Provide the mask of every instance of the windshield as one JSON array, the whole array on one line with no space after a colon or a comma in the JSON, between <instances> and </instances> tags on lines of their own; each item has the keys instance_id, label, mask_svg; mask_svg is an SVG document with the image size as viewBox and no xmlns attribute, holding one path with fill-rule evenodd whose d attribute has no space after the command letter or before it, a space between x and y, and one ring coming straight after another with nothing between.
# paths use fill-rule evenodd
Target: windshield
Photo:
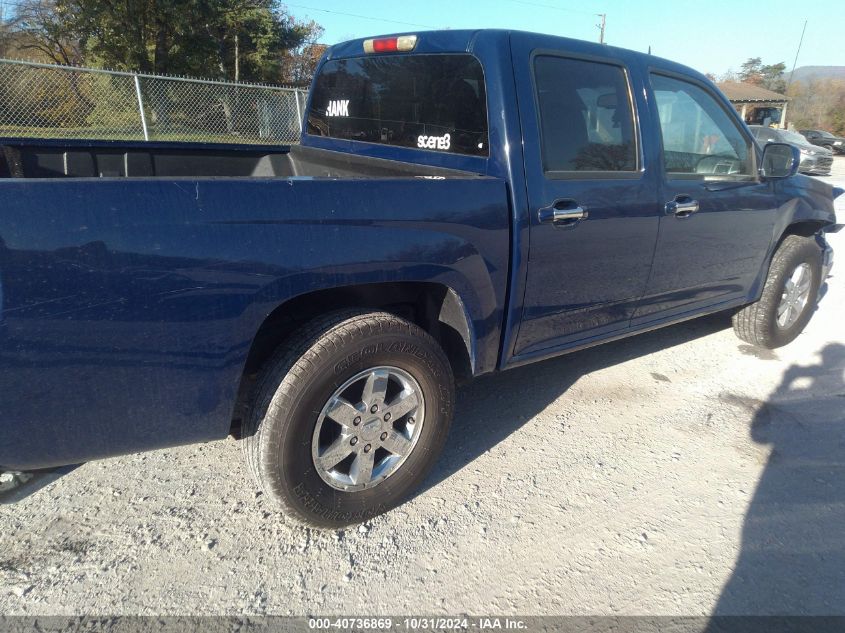
<instances>
[{"instance_id":1,"label":"windshield","mask_svg":"<svg viewBox=\"0 0 845 633\"><path fill-rule=\"evenodd\" d=\"M783 141L790 143L805 145L807 142L805 138L801 135L797 133L786 130L780 130L779 133Z\"/></svg>"},{"instance_id":2,"label":"windshield","mask_svg":"<svg viewBox=\"0 0 845 633\"><path fill-rule=\"evenodd\" d=\"M469 54L450 54L422 55L394 55L331 60L324 64L315 82L307 123L308 134L341 139L479 156L488 156L486 92L482 68L478 60Z\"/></svg>"}]
</instances>

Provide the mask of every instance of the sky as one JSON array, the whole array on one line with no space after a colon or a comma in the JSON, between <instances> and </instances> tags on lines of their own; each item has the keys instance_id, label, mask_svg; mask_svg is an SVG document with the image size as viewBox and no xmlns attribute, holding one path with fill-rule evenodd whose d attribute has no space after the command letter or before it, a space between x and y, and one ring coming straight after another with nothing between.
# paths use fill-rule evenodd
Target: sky
<instances>
[{"instance_id":1,"label":"sky","mask_svg":"<svg viewBox=\"0 0 845 633\"><path fill-rule=\"evenodd\" d=\"M764 64L786 63L787 73L792 67L805 19L807 26L797 65L845 65L845 0L733 0L356 0L295 0L285 3L294 17L314 19L326 28L322 43L331 44L364 36L448 28L511 28L595 41L599 39L599 13L606 14L606 42L616 46L654 54L717 75L736 69L750 57L761 57Z\"/></svg>"}]
</instances>

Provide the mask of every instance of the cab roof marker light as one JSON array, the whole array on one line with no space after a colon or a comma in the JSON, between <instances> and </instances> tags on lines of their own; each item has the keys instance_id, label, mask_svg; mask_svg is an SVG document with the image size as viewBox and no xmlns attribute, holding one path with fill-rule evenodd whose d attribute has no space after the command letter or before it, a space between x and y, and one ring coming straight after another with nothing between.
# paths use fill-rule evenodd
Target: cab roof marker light
<instances>
[{"instance_id":1,"label":"cab roof marker light","mask_svg":"<svg viewBox=\"0 0 845 633\"><path fill-rule=\"evenodd\" d=\"M414 50L418 39L416 35L408 35L404 36L386 38L370 39L364 41L363 48L366 53L406 52Z\"/></svg>"}]
</instances>

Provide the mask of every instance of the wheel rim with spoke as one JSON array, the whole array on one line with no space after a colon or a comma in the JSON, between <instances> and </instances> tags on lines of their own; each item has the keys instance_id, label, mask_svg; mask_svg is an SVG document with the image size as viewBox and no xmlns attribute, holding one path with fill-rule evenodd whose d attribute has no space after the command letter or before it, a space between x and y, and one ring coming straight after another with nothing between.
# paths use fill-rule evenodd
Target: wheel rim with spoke
<instances>
[{"instance_id":1,"label":"wheel rim with spoke","mask_svg":"<svg viewBox=\"0 0 845 633\"><path fill-rule=\"evenodd\" d=\"M395 473L408 458L419 440L425 415L425 404L422 390L416 380L407 372L396 367L380 366L362 371L348 380L331 395L319 414L312 439L312 457L315 468L324 482L336 489L346 491L362 490L377 485Z\"/></svg>"},{"instance_id":2,"label":"wheel rim with spoke","mask_svg":"<svg viewBox=\"0 0 845 633\"><path fill-rule=\"evenodd\" d=\"M787 329L794 325L803 312L808 302L812 281L812 272L810 266L805 262L796 267L786 282L781 299L777 309L777 323L780 328Z\"/></svg>"}]
</instances>

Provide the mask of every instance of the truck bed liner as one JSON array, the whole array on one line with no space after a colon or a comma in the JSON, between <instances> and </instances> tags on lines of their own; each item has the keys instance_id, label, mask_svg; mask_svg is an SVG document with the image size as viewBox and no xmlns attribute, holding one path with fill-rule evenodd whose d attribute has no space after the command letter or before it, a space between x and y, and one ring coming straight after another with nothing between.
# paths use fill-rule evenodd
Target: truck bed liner
<instances>
[{"instance_id":1,"label":"truck bed liner","mask_svg":"<svg viewBox=\"0 0 845 633\"><path fill-rule=\"evenodd\" d=\"M369 178L430 176L467 178L471 174L467 172L300 146L269 146L166 143L134 143L106 141L57 141L37 139L0 139L0 178L187 177L294 177Z\"/></svg>"}]
</instances>

